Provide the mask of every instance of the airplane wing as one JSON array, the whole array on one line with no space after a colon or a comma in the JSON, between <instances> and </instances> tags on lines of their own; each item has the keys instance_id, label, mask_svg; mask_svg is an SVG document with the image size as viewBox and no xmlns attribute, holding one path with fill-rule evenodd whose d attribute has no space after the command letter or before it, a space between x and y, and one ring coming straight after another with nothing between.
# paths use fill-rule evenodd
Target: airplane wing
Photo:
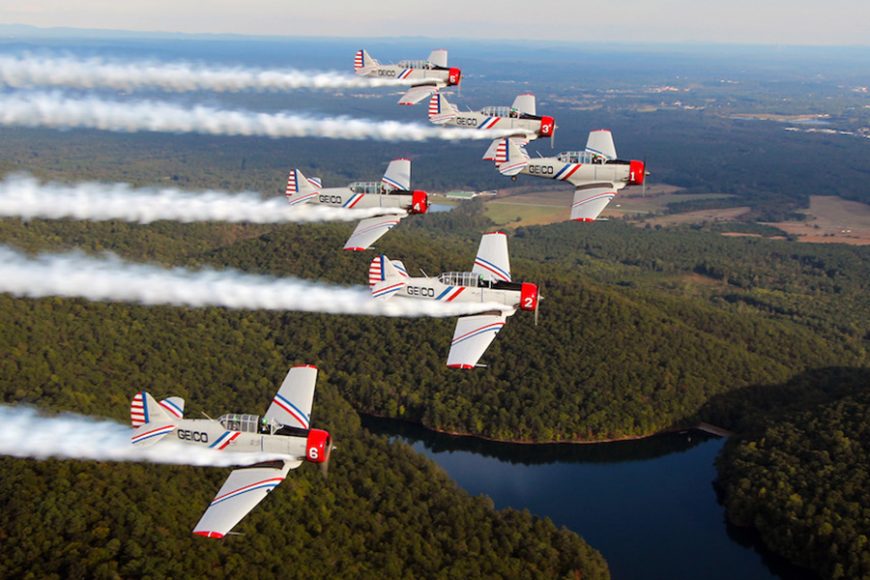
<instances>
[{"instance_id":1,"label":"airplane wing","mask_svg":"<svg viewBox=\"0 0 870 580\"><path fill-rule=\"evenodd\" d=\"M437 89L436 85L432 84L428 85L423 85L413 86L399 99L398 104L403 105L414 105L433 94Z\"/></svg>"},{"instance_id":2,"label":"airplane wing","mask_svg":"<svg viewBox=\"0 0 870 580\"><path fill-rule=\"evenodd\" d=\"M507 176L513 176L519 174L529 163L529 156L524 147L528 142L526 138L512 137L509 137L498 140L496 145L494 159L496 165L500 173Z\"/></svg>"},{"instance_id":3,"label":"airplane wing","mask_svg":"<svg viewBox=\"0 0 870 580\"><path fill-rule=\"evenodd\" d=\"M583 221L594 221L616 194L617 188L612 182L603 182L601 183L594 183L578 186L575 190L571 212L570 220Z\"/></svg>"},{"instance_id":4,"label":"airplane wing","mask_svg":"<svg viewBox=\"0 0 870 580\"><path fill-rule=\"evenodd\" d=\"M310 428L310 416L312 407L318 369L312 366L291 367L274 399L264 415L266 419L275 419L279 424L306 429Z\"/></svg>"},{"instance_id":5,"label":"airplane wing","mask_svg":"<svg viewBox=\"0 0 870 580\"><path fill-rule=\"evenodd\" d=\"M605 129L590 131L586 146L586 151L602 156L609 160L617 159L617 156L614 143L611 132Z\"/></svg>"},{"instance_id":6,"label":"airplane wing","mask_svg":"<svg viewBox=\"0 0 870 580\"><path fill-rule=\"evenodd\" d=\"M300 465L302 461L291 461L279 461L233 470L193 530L194 534L210 538L222 538L234 527L273 489L284 480L290 470Z\"/></svg>"},{"instance_id":7,"label":"airplane wing","mask_svg":"<svg viewBox=\"0 0 870 580\"><path fill-rule=\"evenodd\" d=\"M382 179L382 183L389 189L410 190L411 186L411 161L408 159L395 159L390 162Z\"/></svg>"},{"instance_id":8,"label":"airplane wing","mask_svg":"<svg viewBox=\"0 0 870 580\"><path fill-rule=\"evenodd\" d=\"M489 232L482 236L477 254L471 272L479 274L485 279L496 281L511 281L510 265L506 234L502 232Z\"/></svg>"},{"instance_id":9,"label":"airplane wing","mask_svg":"<svg viewBox=\"0 0 870 580\"><path fill-rule=\"evenodd\" d=\"M367 249L376 241L391 229L400 223L401 218L405 216L399 214L369 218L361 220L344 246L344 250L362 251Z\"/></svg>"},{"instance_id":10,"label":"airplane wing","mask_svg":"<svg viewBox=\"0 0 870 580\"><path fill-rule=\"evenodd\" d=\"M460 317L457 322L450 350L448 355L447 366L451 368L470 369L474 367L506 322L506 315L497 315L485 314Z\"/></svg>"}]
</instances>

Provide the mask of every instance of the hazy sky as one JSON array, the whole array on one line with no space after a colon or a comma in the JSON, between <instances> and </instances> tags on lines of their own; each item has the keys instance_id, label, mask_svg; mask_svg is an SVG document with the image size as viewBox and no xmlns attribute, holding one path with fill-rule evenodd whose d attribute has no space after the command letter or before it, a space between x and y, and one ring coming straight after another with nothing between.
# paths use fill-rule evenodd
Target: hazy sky
<instances>
[{"instance_id":1,"label":"hazy sky","mask_svg":"<svg viewBox=\"0 0 870 580\"><path fill-rule=\"evenodd\" d=\"M0 0L0 23L170 32L229 33L256 35L385 37L402 36L424 36L436 38L539 39L570 41L712 42L827 45L870 45L870 3L866 0L635 0L608 1L570 0L507 0L480 2L437 0L430 2L409 2L405 0L327 0L313 1L275 0Z\"/></svg>"}]
</instances>

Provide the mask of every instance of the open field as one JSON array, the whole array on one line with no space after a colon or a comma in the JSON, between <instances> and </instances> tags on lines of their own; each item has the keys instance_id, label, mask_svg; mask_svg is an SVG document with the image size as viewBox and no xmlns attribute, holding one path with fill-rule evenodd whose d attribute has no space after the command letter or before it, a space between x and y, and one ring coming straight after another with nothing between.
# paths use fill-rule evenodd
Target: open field
<instances>
[{"instance_id":1,"label":"open field","mask_svg":"<svg viewBox=\"0 0 870 580\"><path fill-rule=\"evenodd\" d=\"M569 186L553 186L542 189L525 187L501 190L497 196L486 199L486 215L500 226L513 227L553 223L569 219L573 189ZM649 187L644 195L638 187L622 189L602 214L601 218L618 218L663 213L669 203L706 199L717 199L729 197L725 194L679 194L680 188L665 184L657 184Z\"/></svg>"},{"instance_id":2,"label":"open field","mask_svg":"<svg viewBox=\"0 0 870 580\"><path fill-rule=\"evenodd\" d=\"M856 245L870 245L870 205L859 202L845 200L836 196L810 196L810 208L802 211L807 217L806 221L784 222L769 224L798 237L798 241L817 243L842 243Z\"/></svg>"},{"instance_id":3,"label":"open field","mask_svg":"<svg viewBox=\"0 0 870 580\"><path fill-rule=\"evenodd\" d=\"M735 220L749 212L751 208L744 206L741 207L714 209L708 209L682 213L665 215L644 220L638 224L641 225L649 224L654 227L658 225L665 227L708 222L718 222Z\"/></svg>"}]
</instances>

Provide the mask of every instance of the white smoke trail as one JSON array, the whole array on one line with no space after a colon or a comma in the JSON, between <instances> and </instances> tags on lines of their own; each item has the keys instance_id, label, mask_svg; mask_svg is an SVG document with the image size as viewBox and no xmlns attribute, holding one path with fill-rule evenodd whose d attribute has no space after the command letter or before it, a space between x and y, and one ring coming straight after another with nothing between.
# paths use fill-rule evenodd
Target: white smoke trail
<instances>
[{"instance_id":1,"label":"white smoke trail","mask_svg":"<svg viewBox=\"0 0 870 580\"><path fill-rule=\"evenodd\" d=\"M335 71L310 71L290 69L258 69L235 66L213 66L184 61L168 62L139 60L129 61L115 61L97 57L81 58L71 56L49 57L28 54L14 55L0 55L0 84L18 88L48 86L86 89L105 88L130 91L146 88L154 88L176 92L203 91L225 92L254 91L284 91L296 89L329 89L392 86L406 86L416 81L359 77Z\"/></svg>"},{"instance_id":2,"label":"white smoke trail","mask_svg":"<svg viewBox=\"0 0 870 580\"><path fill-rule=\"evenodd\" d=\"M208 269L193 271L181 268L166 269L150 265L127 263L116 257L92 258L78 252L63 254L43 254L34 259L7 247L0 246L0 291L21 297L38 298L57 296L81 298L92 301L128 302L146 305L166 305L200 307L224 307L233 309L298 311L337 314L413 317L420 316L441 317L456 316L483 312L510 310L503 305L492 303L446 303L424 300L395 298L388 301L374 301L368 289L360 287L344 287L311 282L293 278L279 278L247 274L234 270L219 271Z\"/></svg>"},{"instance_id":3,"label":"white smoke trail","mask_svg":"<svg viewBox=\"0 0 870 580\"><path fill-rule=\"evenodd\" d=\"M96 129L119 132L138 132L143 131L280 138L295 137L313 137L347 139L370 139L388 141L423 141L436 139L448 141L494 139L516 134L516 130L488 130L432 127L419 124L338 117L315 118L283 113L259 113L250 111L220 109L207 106L185 106L163 101L146 100L127 102L111 101L93 97L69 98L57 93L13 93L0 95L0 124L10 126L43 127L67 129L78 128Z\"/></svg>"},{"instance_id":4,"label":"white smoke trail","mask_svg":"<svg viewBox=\"0 0 870 580\"><path fill-rule=\"evenodd\" d=\"M183 222L198 222L219 221L235 223L303 223L333 221L353 221L380 215L407 213L400 208L375 208L354 210L318 205L304 205L291 207L283 197L263 198L252 191L234 194L216 191L187 192L171 188L134 188L122 183L109 184L89 182L75 184L43 183L30 176L20 174L6 177L0 184L0 216L9 217L56 219L72 219L98 221L118 219L130 222L149 223L159 220L171 220Z\"/></svg>"},{"instance_id":5,"label":"white smoke trail","mask_svg":"<svg viewBox=\"0 0 870 580\"><path fill-rule=\"evenodd\" d=\"M123 462L142 462L200 466L226 466L245 465L285 458L281 455L261 453L227 453L168 440L161 441L159 445L144 448L133 446L131 442L132 428L113 421L74 414L65 414L54 416L41 415L33 408L0 405L0 422L3 426L4 435L0 440L0 455L22 458L43 459L53 458Z\"/></svg>"}]
</instances>

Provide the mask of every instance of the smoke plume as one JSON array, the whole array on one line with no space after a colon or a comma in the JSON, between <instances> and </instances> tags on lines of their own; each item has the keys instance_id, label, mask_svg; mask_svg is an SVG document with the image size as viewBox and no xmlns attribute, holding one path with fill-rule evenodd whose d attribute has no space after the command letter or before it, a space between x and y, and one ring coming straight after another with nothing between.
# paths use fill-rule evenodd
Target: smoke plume
<instances>
[{"instance_id":1,"label":"smoke plume","mask_svg":"<svg viewBox=\"0 0 870 580\"><path fill-rule=\"evenodd\" d=\"M165 220L185 222L279 223L302 223L336 221L353 221L380 215L392 214L403 215L406 211L396 208L375 208L354 210L318 205L302 205L290 207L283 195L265 199L254 192L232 193L211 190L194 192L168 188L135 188L123 183L112 184L88 182L74 184L44 183L28 175L10 175L0 182L0 216L28 219L71 219L95 221L114 220L143 223Z\"/></svg>"},{"instance_id":2,"label":"smoke plume","mask_svg":"<svg viewBox=\"0 0 870 580\"><path fill-rule=\"evenodd\" d=\"M71 98L58 93L14 92L0 95L0 125L65 129L95 129L119 132L142 132L193 133L211 135L267 137L271 138L312 137L361 140L368 139L385 141L470 140L490 140L515 134L516 130L488 130L432 127L419 124L338 117L319 118L285 113L261 113L243 110L232 110L200 105L189 106L163 101L140 100L127 102L107 100L96 97Z\"/></svg>"},{"instance_id":3,"label":"smoke plume","mask_svg":"<svg viewBox=\"0 0 870 580\"><path fill-rule=\"evenodd\" d=\"M39 56L30 54L12 55L0 55L0 83L16 88L45 87L65 87L83 89L105 88L128 91L153 88L175 92L205 91L222 92L257 91L272 92L299 89L335 89L409 85L412 81L360 77L335 71L312 71L289 69L263 69L235 66L216 66L184 61L169 62L141 60L127 61L110 60L98 57L82 58L71 56Z\"/></svg>"},{"instance_id":4,"label":"smoke plume","mask_svg":"<svg viewBox=\"0 0 870 580\"><path fill-rule=\"evenodd\" d=\"M164 305L198 307L223 307L232 309L298 311L337 314L403 317L446 317L493 311L510 310L503 305L491 303L447 303L425 300L397 298L387 301L374 301L367 287L344 287L289 278L280 278L248 274L233 270L191 270L180 268L167 269L151 265L129 263L113 256L94 258L78 252L63 254L45 254L32 258L7 247L0 246L0 291L21 297L37 298L58 296L98 301L125 302L146 305Z\"/></svg>"}]
</instances>

